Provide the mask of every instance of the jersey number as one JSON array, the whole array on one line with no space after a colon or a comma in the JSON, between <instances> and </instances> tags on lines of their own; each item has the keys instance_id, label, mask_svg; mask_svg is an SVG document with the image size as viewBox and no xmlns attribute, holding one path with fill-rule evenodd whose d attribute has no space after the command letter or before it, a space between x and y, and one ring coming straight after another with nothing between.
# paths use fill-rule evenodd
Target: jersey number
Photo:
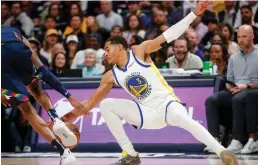
<instances>
[{"instance_id":1,"label":"jersey number","mask_svg":"<svg viewBox=\"0 0 258 165\"><path fill-rule=\"evenodd\" d=\"M140 79L140 78L135 79L137 80L138 84L141 84L142 82Z\"/></svg>"}]
</instances>

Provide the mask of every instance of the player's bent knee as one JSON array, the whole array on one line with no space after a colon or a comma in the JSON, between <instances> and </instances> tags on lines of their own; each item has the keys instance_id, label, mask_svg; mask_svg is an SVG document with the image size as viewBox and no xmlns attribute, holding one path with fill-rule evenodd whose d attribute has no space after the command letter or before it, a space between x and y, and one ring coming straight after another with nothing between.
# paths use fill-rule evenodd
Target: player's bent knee
<instances>
[{"instance_id":1,"label":"player's bent knee","mask_svg":"<svg viewBox=\"0 0 258 165\"><path fill-rule=\"evenodd\" d=\"M103 100L100 102L100 109L101 113L104 113L111 110L112 108L112 106L114 106L116 101L118 100L111 98L107 98Z\"/></svg>"}]
</instances>

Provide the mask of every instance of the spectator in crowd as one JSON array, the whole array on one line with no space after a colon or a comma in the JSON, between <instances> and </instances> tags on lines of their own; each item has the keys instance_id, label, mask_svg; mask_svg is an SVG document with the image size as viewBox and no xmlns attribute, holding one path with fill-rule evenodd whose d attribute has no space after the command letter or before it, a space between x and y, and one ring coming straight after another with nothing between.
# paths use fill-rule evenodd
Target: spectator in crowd
<instances>
[{"instance_id":1,"label":"spectator in crowd","mask_svg":"<svg viewBox=\"0 0 258 165\"><path fill-rule=\"evenodd\" d=\"M252 21L255 26L258 26L257 24L258 22L258 5L257 1L253 0L248 0L239 2L240 4L240 8L244 6L249 6L253 14ZM237 21L235 22L234 29L236 29L240 26L243 25L241 15L241 10L238 10L237 17Z\"/></svg>"},{"instance_id":2,"label":"spectator in crowd","mask_svg":"<svg viewBox=\"0 0 258 165\"><path fill-rule=\"evenodd\" d=\"M57 2L59 1L54 2L56 1L51 1L51 5L49 6L48 15L54 17L56 19L57 25L57 29L61 29L59 30L64 31L65 26L66 28L67 22L67 18L64 17L61 11L60 5L61 4Z\"/></svg>"},{"instance_id":3,"label":"spectator in crowd","mask_svg":"<svg viewBox=\"0 0 258 165\"><path fill-rule=\"evenodd\" d=\"M189 52L190 48L190 44L187 38L183 37L180 37L174 41L173 48L174 46L174 56L168 58L166 62L168 62L170 68L181 68L189 70L190 69L197 69L199 70L203 68L203 63L199 56L193 54Z\"/></svg>"},{"instance_id":4,"label":"spectator in crowd","mask_svg":"<svg viewBox=\"0 0 258 165\"><path fill-rule=\"evenodd\" d=\"M143 29L144 29L148 28L149 24L149 20L147 15L145 13L141 12L140 7L139 1L128 1L128 5L129 13L128 12L127 17L133 14L134 15L138 16L140 19L142 23L143 27ZM128 21L127 22L128 24Z\"/></svg>"},{"instance_id":5,"label":"spectator in crowd","mask_svg":"<svg viewBox=\"0 0 258 165\"><path fill-rule=\"evenodd\" d=\"M3 106L2 111L4 111L4 119L1 120L8 121L8 125L6 125L8 130L8 135L5 134L5 136L10 136L10 140L12 140L12 144L14 145L14 151L15 153L19 153L23 152L27 153L31 152L31 146L30 148L31 142L30 143L31 132L32 130L29 124L27 123L22 114L15 106L13 106L8 108L4 107ZM10 99L12 102L15 101L13 98ZM12 147L12 146L8 146L11 147ZM22 149L23 147L23 151Z\"/></svg>"},{"instance_id":6,"label":"spectator in crowd","mask_svg":"<svg viewBox=\"0 0 258 165\"><path fill-rule=\"evenodd\" d=\"M57 43L53 46L52 50L52 54L58 54L56 53L61 52L65 54L66 54L66 52L64 47L61 43ZM52 61L52 60L51 59L51 61Z\"/></svg>"},{"instance_id":7,"label":"spectator in crowd","mask_svg":"<svg viewBox=\"0 0 258 165\"><path fill-rule=\"evenodd\" d=\"M254 41L253 43L254 35L253 28L249 25L242 25L238 30L238 42L240 47L242 51L231 57L229 61L227 79L237 84L237 87L228 86L228 90L232 93L227 94L232 97L232 94L235 94L232 104L233 112L233 139L231 143L227 149L235 153L252 153L258 151L258 142L255 142L251 134L256 133L256 129L254 130L248 130L251 136L249 138L248 143L246 143L244 147L242 145L245 140L246 126L252 127L253 128L258 126L251 120L253 113L246 113L250 110L245 109L246 92L253 88L258 88L258 48L254 47Z\"/></svg>"},{"instance_id":8,"label":"spectator in crowd","mask_svg":"<svg viewBox=\"0 0 258 165\"><path fill-rule=\"evenodd\" d=\"M209 52L210 56L210 60L213 64L214 66L215 62L218 67L218 74L219 76L224 75L225 75L227 69L228 59L229 57L227 48L222 44L220 43L215 43L211 45Z\"/></svg>"},{"instance_id":9,"label":"spectator in crowd","mask_svg":"<svg viewBox=\"0 0 258 165\"><path fill-rule=\"evenodd\" d=\"M54 45L58 42L58 33L56 29L49 29L46 33L45 38L43 42L43 47L40 51L40 54L47 59L50 64L52 60L52 49Z\"/></svg>"},{"instance_id":10,"label":"spectator in crowd","mask_svg":"<svg viewBox=\"0 0 258 165\"><path fill-rule=\"evenodd\" d=\"M154 24L150 26L152 27L147 31L146 32L145 39L148 40L153 39L157 36L160 26L166 24L167 20L166 16L164 11L160 9L157 9L155 13L154 14Z\"/></svg>"},{"instance_id":11,"label":"spectator in crowd","mask_svg":"<svg viewBox=\"0 0 258 165\"><path fill-rule=\"evenodd\" d=\"M8 4L2 1L1 4L1 25L3 25L6 20L10 17L9 7Z\"/></svg>"},{"instance_id":12,"label":"spectator in crowd","mask_svg":"<svg viewBox=\"0 0 258 165\"><path fill-rule=\"evenodd\" d=\"M167 55L168 48L168 44L165 45L160 49L157 51L150 54L150 56L155 64L155 65L159 67L160 66L161 66L165 63L168 56ZM160 25L156 35L158 35L155 38L159 36L169 28L167 24L162 24L164 25Z\"/></svg>"},{"instance_id":13,"label":"spectator in crowd","mask_svg":"<svg viewBox=\"0 0 258 165\"><path fill-rule=\"evenodd\" d=\"M198 56L203 60L204 56L203 54L203 50L200 48L199 44L199 40L197 34L193 29L189 29L185 34L185 35L189 41L191 48L190 47L190 52Z\"/></svg>"},{"instance_id":14,"label":"spectator in crowd","mask_svg":"<svg viewBox=\"0 0 258 165\"><path fill-rule=\"evenodd\" d=\"M117 25L115 25L114 27L113 25L111 32L110 33L110 37L118 35L118 36L122 36L123 32L123 28L121 26Z\"/></svg>"},{"instance_id":15,"label":"spectator in crowd","mask_svg":"<svg viewBox=\"0 0 258 165\"><path fill-rule=\"evenodd\" d=\"M79 44L78 46L79 41L77 36L75 35L69 35L66 40L66 44L65 47L67 55L65 56L69 59L67 60L69 65L70 66L71 66L73 62L74 58L76 54L79 49Z\"/></svg>"},{"instance_id":16,"label":"spectator in crowd","mask_svg":"<svg viewBox=\"0 0 258 165\"><path fill-rule=\"evenodd\" d=\"M91 34L88 35L86 41L87 39L87 43L86 48L91 48L95 50L96 52L96 57L97 61L95 61L99 64L101 64L103 57L104 50L100 47L101 40L101 36L99 34L95 33Z\"/></svg>"},{"instance_id":17,"label":"spectator in crowd","mask_svg":"<svg viewBox=\"0 0 258 165\"><path fill-rule=\"evenodd\" d=\"M22 12L21 5L21 3L17 1L15 2L13 2L11 6L11 14L12 16L6 20L3 26L10 26L14 23L12 22L19 21L21 23L21 27L24 32L26 37L32 36L31 35L33 27L33 23L30 17L28 17L26 13Z\"/></svg>"},{"instance_id":18,"label":"spectator in crowd","mask_svg":"<svg viewBox=\"0 0 258 165\"><path fill-rule=\"evenodd\" d=\"M86 33L87 31L87 18L85 18L84 19L83 14L78 3L72 3L69 9L69 16L70 20L73 16L80 16L81 20L80 27L81 25L80 29L82 33ZM71 27L71 25L69 25L65 28L64 33L63 39L64 37L65 39L65 35L69 35L70 34L76 30L75 28Z\"/></svg>"},{"instance_id":19,"label":"spectator in crowd","mask_svg":"<svg viewBox=\"0 0 258 165\"><path fill-rule=\"evenodd\" d=\"M140 17L135 14L132 14L128 16L125 22L124 27L123 37L127 40L128 43L130 43L131 38L133 35L137 35L143 38L144 38L145 34L145 30L144 32L143 27Z\"/></svg>"},{"instance_id":20,"label":"spectator in crowd","mask_svg":"<svg viewBox=\"0 0 258 165\"><path fill-rule=\"evenodd\" d=\"M246 117L246 128L249 138L247 143L244 148L241 151L242 154L248 154L253 153L258 151L257 147L258 145L258 137L257 133L258 119L258 104L257 100L258 96L258 88L250 90L247 91L247 93L245 106L245 110L242 110L241 114L238 115L242 115Z\"/></svg>"},{"instance_id":21,"label":"spectator in crowd","mask_svg":"<svg viewBox=\"0 0 258 165\"><path fill-rule=\"evenodd\" d=\"M164 9L167 19L167 24L172 25L176 24L178 22L182 19L183 15L183 11L182 7L176 7L175 5L175 1L162 1L161 4L162 4L162 8Z\"/></svg>"},{"instance_id":22,"label":"spectator in crowd","mask_svg":"<svg viewBox=\"0 0 258 165\"><path fill-rule=\"evenodd\" d=\"M96 19L96 17L92 16L88 16L87 19L87 32L88 34L93 33L99 33L99 27L98 23Z\"/></svg>"},{"instance_id":23,"label":"spectator in crowd","mask_svg":"<svg viewBox=\"0 0 258 165\"><path fill-rule=\"evenodd\" d=\"M232 82L236 84L236 86L229 84L225 85L227 89L216 93L206 99L205 105L206 107L206 112L208 127L208 131L220 142L219 125L222 125L229 129L233 127L233 139L231 143L227 149L235 153L239 153L244 150L252 144L250 148L251 151L256 144L257 143L247 143L243 150L242 144L245 140L245 115L242 113L247 111L245 108L246 92L251 89L258 87L258 50L253 44L253 40L254 36L252 28L250 25L244 25L239 28L238 33L238 43L242 51L240 51L236 54L230 57L228 65L227 74L227 80ZM248 120L253 118L249 116L246 116ZM249 139L251 142L253 141ZM209 150L208 148L205 149Z\"/></svg>"},{"instance_id":24,"label":"spectator in crowd","mask_svg":"<svg viewBox=\"0 0 258 165\"><path fill-rule=\"evenodd\" d=\"M133 35L130 40L129 45L129 49L133 49L135 47L139 45L143 42L143 38L137 35Z\"/></svg>"},{"instance_id":25,"label":"spectator in crowd","mask_svg":"<svg viewBox=\"0 0 258 165\"><path fill-rule=\"evenodd\" d=\"M213 35L211 39L211 44L216 43L220 43L223 44L227 49L229 47L227 38L226 37L223 33L216 31Z\"/></svg>"},{"instance_id":26,"label":"spectator in crowd","mask_svg":"<svg viewBox=\"0 0 258 165\"><path fill-rule=\"evenodd\" d=\"M31 47L33 50L38 56L41 61L45 66L49 67L48 59L42 56L39 52L41 48L41 43L35 38L29 38L28 40L30 43Z\"/></svg>"},{"instance_id":27,"label":"spectator in crowd","mask_svg":"<svg viewBox=\"0 0 258 165\"><path fill-rule=\"evenodd\" d=\"M234 33L233 29L230 25L226 23L227 24L222 24L220 32L221 31L227 39L228 41L228 49L229 55L233 55L239 51L238 45L237 43L233 41Z\"/></svg>"},{"instance_id":28,"label":"spectator in crowd","mask_svg":"<svg viewBox=\"0 0 258 165\"><path fill-rule=\"evenodd\" d=\"M112 10L112 1L106 1L102 0L100 3L103 14L98 15L96 18L98 22L100 27L107 30L107 31L111 31L111 30L114 25L118 25L122 27L123 27L123 21L122 16L116 13Z\"/></svg>"},{"instance_id":29,"label":"spectator in crowd","mask_svg":"<svg viewBox=\"0 0 258 165\"><path fill-rule=\"evenodd\" d=\"M71 33L63 33L63 37L61 38L65 39L69 35L76 35L78 37L79 43L79 50L83 50L85 47L85 33L82 32L81 27L82 21L82 17L78 16L80 15L75 15L73 16L72 16L69 24L72 30ZM68 32L67 30L66 32Z\"/></svg>"},{"instance_id":30,"label":"spectator in crowd","mask_svg":"<svg viewBox=\"0 0 258 165\"><path fill-rule=\"evenodd\" d=\"M258 27L256 26L255 25L253 21L253 17L252 8L249 6L242 6L240 10L241 11L241 15L242 25L246 24L252 26L254 33L254 44L258 44Z\"/></svg>"},{"instance_id":31,"label":"spectator in crowd","mask_svg":"<svg viewBox=\"0 0 258 165\"><path fill-rule=\"evenodd\" d=\"M96 51L92 49L87 49L89 50L85 51L85 55L84 59L85 57L84 63L85 65L83 69L82 68L82 73L83 77L85 77L97 75L101 75L104 71L104 67L101 65L96 63L97 58L96 57Z\"/></svg>"},{"instance_id":32,"label":"spectator in crowd","mask_svg":"<svg viewBox=\"0 0 258 165\"><path fill-rule=\"evenodd\" d=\"M42 43L44 39L45 35L47 31L47 30L52 29L57 29L57 25L56 20L55 18L51 16L47 16L45 20L44 25L40 30L37 35L38 36L33 36L36 37L37 37L40 42ZM60 35L63 33L60 31L57 33Z\"/></svg>"},{"instance_id":33,"label":"spectator in crowd","mask_svg":"<svg viewBox=\"0 0 258 165\"><path fill-rule=\"evenodd\" d=\"M193 28L197 35L199 39L199 43L207 33L208 32L208 28L205 24L201 22L202 17L200 16L199 16L192 22L191 27Z\"/></svg>"},{"instance_id":34,"label":"spectator in crowd","mask_svg":"<svg viewBox=\"0 0 258 165\"><path fill-rule=\"evenodd\" d=\"M97 64L101 64L103 57L104 51L100 46L101 41L100 40L100 36L97 34L93 33L88 35L86 41L87 41L86 50L88 49L92 49L96 51L96 60ZM75 57L71 66L71 69L81 68L82 65L83 67L85 56L85 50L81 50L76 53Z\"/></svg>"},{"instance_id":35,"label":"spectator in crowd","mask_svg":"<svg viewBox=\"0 0 258 165\"><path fill-rule=\"evenodd\" d=\"M214 33L218 28L218 21L215 19L210 19L209 21L208 19L208 23L207 28L208 26L208 31L205 35L200 42L202 45L207 45L208 43L211 39L214 34Z\"/></svg>"},{"instance_id":36,"label":"spectator in crowd","mask_svg":"<svg viewBox=\"0 0 258 165\"><path fill-rule=\"evenodd\" d=\"M66 58L65 54L62 52L57 52L57 53L53 55L52 70L51 68L52 73L58 77L63 77L65 71L69 68L68 65L68 60Z\"/></svg>"},{"instance_id":37,"label":"spectator in crowd","mask_svg":"<svg viewBox=\"0 0 258 165\"><path fill-rule=\"evenodd\" d=\"M221 24L222 23L227 24L231 26L231 27L234 26L236 19L238 10L238 6L236 4L238 3L235 1L229 0L225 0L225 10L218 13L217 18Z\"/></svg>"}]
</instances>

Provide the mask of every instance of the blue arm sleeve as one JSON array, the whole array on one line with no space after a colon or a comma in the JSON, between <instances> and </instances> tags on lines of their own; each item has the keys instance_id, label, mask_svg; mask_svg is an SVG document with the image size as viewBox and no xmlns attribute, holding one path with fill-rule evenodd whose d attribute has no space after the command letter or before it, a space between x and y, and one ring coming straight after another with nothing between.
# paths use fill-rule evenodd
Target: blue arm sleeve
<instances>
[{"instance_id":1,"label":"blue arm sleeve","mask_svg":"<svg viewBox=\"0 0 258 165\"><path fill-rule=\"evenodd\" d=\"M43 65L39 68L38 67L37 73L37 77L41 79L54 89L64 96L68 99L71 95L66 89L63 85L52 72L50 72L48 68Z\"/></svg>"}]
</instances>

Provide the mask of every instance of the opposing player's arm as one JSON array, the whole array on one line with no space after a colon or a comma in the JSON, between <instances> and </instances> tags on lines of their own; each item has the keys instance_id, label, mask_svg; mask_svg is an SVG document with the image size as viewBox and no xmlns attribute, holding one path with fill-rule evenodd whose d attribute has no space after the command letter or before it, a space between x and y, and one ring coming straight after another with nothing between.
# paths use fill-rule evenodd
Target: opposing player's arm
<instances>
[{"instance_id":1,"label":"opposing player's arm","mask_svg":"<svg viewBox=\"0 0 258 165\"><path fill-rule=\"evenodd\" d=\"M164 33L153 40L149 40L144 42L137 47L135 49L136 54L142 58L144 59L145 56L148 55L153 52L157 51L161 48L163 44L169 43L178 38L184 33L197 16L201 15L208 7L211 3L212 2L200 1L197 5L193 12L189 13L186 17L176 24L172 26L164 32Z\"/></svg>"},{"instance_id":2,"label":"opposing player's arm","mask_svg":"<svg viewBox=\"0 0 258 165\"><path fill-rule=\"evenodd\" d=\"M67 98L74 107L81 110L82 112L85 107L81 104L71 95L60 81L47 67L43 65L38 56L33 50L30 45L29 41L24 37L23 38L22 42L27 46L29 47L32 53L31 56L32 63L33 63L37 70L37 74L39 77L41 79L54 89Z\"/></svg>"},{"instance_id":3,"label":"opposing player's arm","mask_svg":"<svg viewBox=\"0 0 258 165\"><path fill-rule=\"evenodd\" d=\"M81 111L77 109L75 109L68 113L62 117L62 120L66 122L69 121L71 121L78 117L82 115L87 115L89 112L90 111L107 95L113 86L114 84L114 79L112 71L108 71L108 72L104 74L100 83L100 85L89 98L89 99L82 102L82 106L83 104L85 108L85 111Z\"/></svg>"}]
</instances>

